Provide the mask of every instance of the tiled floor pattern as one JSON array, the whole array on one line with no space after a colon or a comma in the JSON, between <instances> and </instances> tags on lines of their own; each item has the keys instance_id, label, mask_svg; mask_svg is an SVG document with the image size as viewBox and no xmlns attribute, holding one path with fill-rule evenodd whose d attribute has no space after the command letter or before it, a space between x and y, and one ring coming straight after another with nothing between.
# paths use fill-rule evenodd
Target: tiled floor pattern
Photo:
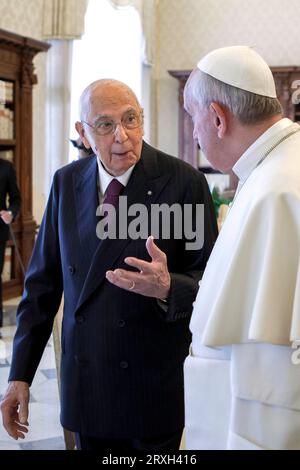
<instances>
[{"instance_id":1,"label":"tiled floor pattern","mask_svg":"<svg viewBox=\"0 0 300 470\"><path fill-rule=\"evenodd\" d=\"M53 342L51 337L48 343L31 387L30 392L29 419L29 431L25 439L16 441L8 436L2 425L2 419L0 426L0 450L63 450L65 447L62 429L59 420L59 415L60 411L57 379L56 372ZM1 330L4 337L0 341L0 398L5 393L11 360L12 342L16 326L12 325L15 321L15 315L17 300L6 303L4 307L6 311L4 318L4 325L11 324L8 326L4 326Z\"/></svg>"}]
</instances>

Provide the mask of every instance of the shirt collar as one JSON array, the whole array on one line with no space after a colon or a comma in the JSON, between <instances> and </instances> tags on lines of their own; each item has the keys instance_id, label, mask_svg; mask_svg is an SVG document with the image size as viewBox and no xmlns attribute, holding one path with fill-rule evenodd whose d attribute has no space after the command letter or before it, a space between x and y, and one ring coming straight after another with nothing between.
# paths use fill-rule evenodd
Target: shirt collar
<instances>
[{"instance_id":1,"label":"shirt collar","mask_svg":"<svg viewBox=\"0 0 300 470\"><path fill-rule=\"evenodd\" d=\"M268 129L252 144L248 148L242 155L232 168L233 172L238 176L240 183L243 183L249 176L259 163L262 158L271 147L278 138L280 134L284 134L288 133L287 129L292 125L295 125L292 121L287 118L283 118Z\"/></svg>"},{"instance_id":2,"label":"shirt collar","mask_svg":"<svg viewBox=\"0 0 300 470\"><path fill-rule=\"evenodd\" d=\"M125 188L135 166L135 165L131 166L126 172L121 175L116 177L112 175L109 174L104 167L99 157L97 157L98 170L99 174L100 190L102 195L104 195L108 186L113 179L117 179Z\"/></svg>"}]
</instances>

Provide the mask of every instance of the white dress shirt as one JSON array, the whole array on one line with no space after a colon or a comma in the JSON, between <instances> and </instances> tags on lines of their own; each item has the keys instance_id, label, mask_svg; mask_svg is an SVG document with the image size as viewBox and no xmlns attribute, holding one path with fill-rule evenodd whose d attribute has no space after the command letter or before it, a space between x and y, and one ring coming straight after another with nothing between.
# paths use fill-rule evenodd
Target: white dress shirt
<instances>
[{"instance_id":1,"label":"white dress shirt","mask_svg":"<svg viewBox=\"0 0 300 470\"><path fill-rule=\"evenodd\" d=\"M131 166L126 172L121 175L116 177L110 174L105 168L99 157L97 157L98 170L99 178L99 205L103 202L107 188L110 183L113 179L117 179L125 188L127 185L135 165Z\"/></svg>"}]
</instances>

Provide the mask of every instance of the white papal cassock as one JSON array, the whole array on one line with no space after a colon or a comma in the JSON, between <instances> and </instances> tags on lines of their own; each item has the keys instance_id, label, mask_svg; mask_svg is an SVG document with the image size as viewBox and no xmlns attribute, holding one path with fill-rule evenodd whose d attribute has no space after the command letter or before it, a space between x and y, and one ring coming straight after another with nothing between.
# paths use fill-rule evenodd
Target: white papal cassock
<instances>
[{"instance_id":1,"label":"white papal cassock","mask_svg":"<svg viewBox=\"0 0 300 470\"><path fill-rule=\"evenodd\" d=\"M300 137L299 126L286 119L282 119L268 130L246 151L233 168L240 180L239 190L223 226L208 263L195 302L190 326L193 336L190 354L185 361L186 445L187 449L300 449L300 365L292 345L300 339Z\"/></svg>"}]
</instances>

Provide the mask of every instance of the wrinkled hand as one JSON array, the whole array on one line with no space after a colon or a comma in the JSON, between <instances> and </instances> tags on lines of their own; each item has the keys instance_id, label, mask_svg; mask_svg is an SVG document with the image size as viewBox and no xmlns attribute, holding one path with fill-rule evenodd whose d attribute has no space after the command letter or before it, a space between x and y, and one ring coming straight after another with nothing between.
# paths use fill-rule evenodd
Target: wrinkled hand
<instances>
[{"instance_id":1,"label":"wrinkled hand","mask_svg":"<svg viewBox=\"0 0 300 470\"><path fill-rule=\"evenodd\" d=\"M149 262L132 257L125 258L125 263L140 270L139 273L122 269L117 269L113 271L106 271L106 277L110 283L121 288L146 296L164 300L168 297L170 291L171 279L170 275L168 271L166 254L155 245L153 237L149 236L146 242L146 248L152 260L153 261Z\"/></svg>"},{"instance_id":2,"label":"wrinkled hand","mask_svg":"<svg viewBox=\"0 0 300 470\"><path fill-rule=\"evenodd\" d=\"M9 435L16 440L19 438L24 439L25 437L24 433L28 433L28 414L29 392L29 386L26 382L18 381L11 381L1 403L1 409L3 425Z\"/></svg>"},{"instance_id":3,"label":"wrinkled hand","mask_svg":"<svg viewBox=\"0 0 300 470\"><path fill-rule=\"evenodd\" d=\"M8 211L4 210L1 210L0 213L0 215L2 219L6 224L10 224L12 222L13 218L12 214Z\"/></svg>"}]
</instances>

